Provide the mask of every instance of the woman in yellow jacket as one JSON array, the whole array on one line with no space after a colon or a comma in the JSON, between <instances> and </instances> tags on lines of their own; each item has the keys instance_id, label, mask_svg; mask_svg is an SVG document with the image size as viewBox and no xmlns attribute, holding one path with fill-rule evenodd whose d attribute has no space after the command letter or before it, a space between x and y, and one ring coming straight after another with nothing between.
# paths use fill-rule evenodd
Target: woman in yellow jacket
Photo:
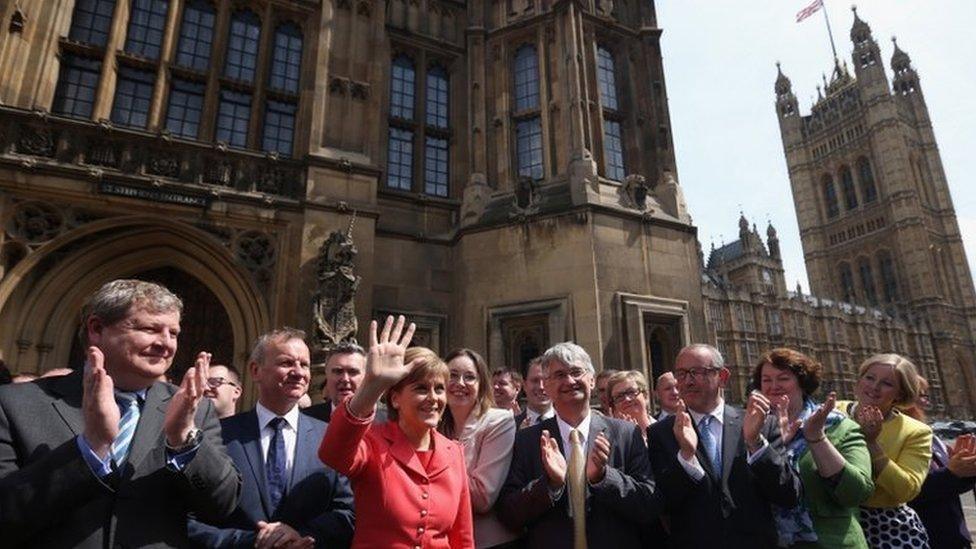
<instances>
[{"instance_id":1,"label":"woman in yellow jacket","mask_svg":"<svg viewBox=\"0 0 976 549\"><path fill-rule=\"evenodd\" d=\"M897 407L913 404L919 390L917 369L908 359L896 354L879 354L866 359L859 368L859 378L855 387L856 402L841 401L837 403L838 409L848 415L860 425L870 453L875 491L862 505L860 521L870 547L908 547L916 549L929 547L927 534L917 514L905 504L919 494L928 471L931 457L932 431L928 426L900 412Z\"/></svg>"}]
</instances>

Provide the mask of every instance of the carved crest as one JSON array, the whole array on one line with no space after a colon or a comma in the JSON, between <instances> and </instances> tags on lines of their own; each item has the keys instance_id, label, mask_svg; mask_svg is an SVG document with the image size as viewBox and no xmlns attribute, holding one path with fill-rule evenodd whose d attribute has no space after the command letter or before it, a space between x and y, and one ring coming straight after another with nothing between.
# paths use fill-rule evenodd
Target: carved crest
<instances>
[{"instance_id":1,"label":"carved crest","mask_svg":"<svg viewBox=\"0 0 976 549\"><path fill-rule=\"evenodd\" d=\"M326 352L334 348L342 342L355 342L355 336L358 330L358 323L355 313L354 300L361 278L354 273L354 261L358 252L351 237L355 214L346 233L339 231L332 232L320 248L317 261L317 289L313 301L313 313L315 328L314 340L317 352Z\"/></svg>"}]
</instances>

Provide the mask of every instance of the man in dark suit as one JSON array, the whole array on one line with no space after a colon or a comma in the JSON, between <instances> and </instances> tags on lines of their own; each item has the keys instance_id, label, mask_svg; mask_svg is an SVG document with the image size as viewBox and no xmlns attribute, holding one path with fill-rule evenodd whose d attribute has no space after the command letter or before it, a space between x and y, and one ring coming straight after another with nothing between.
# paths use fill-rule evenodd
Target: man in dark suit
<instances>
[{"instance_id":1,"label":"man in dark suit","mask_svg":"<svg viewBox=\"0 0 976 549\"><path fill-rule=\"evenodd\" d=\"M545 378L542 367L542 357L537 357L529 361L527 366L524 387L526 398L526 405L522 413L515 416L517 428L521 429L541 422L554 416L555 412L552 406L552 401L546 393L544 386Z\"/></svg>"},{"instance_id":2,"label":"man in dark suit","mask_svg":"<svg viewBox=\"0 0 976 549\"><path fill-rule=\"evenodd\" d=\"M343 342L330 352L326 360L325 369L325 380L321 387L321 392L324 402L302 409L303 413L325 422L330 421L331 414L336 404L340 403L346 398L354 394L358 387L363 382L366 356L363 348L357 344L349 342Z\"/></svg>"},{"instance_id":3,"label":"man in dark suit","mask_svg":"<svg viewBox=\"0 0 976 549\"><path fill-rule=\"evenodd\" d=\"M713 346L698 344L684 348L677 356L674 372L682 399L675 414L651 426L648 431L648 446L655 477L664 493L670 518L671 546L679 548L715 547L732 548L776 547L777 538L770 507L771 502L786 508L794 507L800 499L800 480L785 459L774 417L769 415L769 403L760 394L753 394L745 411L726 405L720 394L730 374L720 354Z\"/></svg>"},{"instance_id":4,"label":"man in dark suit","mask_svg":"<svg viewBox=\"0 0 976 549\"><path fill-rule=\"evenodd\" d=\"M496 509L499 518L512 529L527 530L526 545L531 548L553 548L590 546L622 549L642 547L642 532L650 523L657 521L663 504L654 484L643 438L634 424L592 413L589 405L594 383L594 370L589 356L580 346L568 342L555 345L543 355L542 363L546 378L545 391L552 399L556 416L518 432L509 474L501 490Z\"/></svg>"},{"instance_id":5,"label":"man in dark suit","mask_svg":"<svg viewBox=\"0 0 976 549\"><path fill-rule=\"evenodd\" d=\"M204 397L210 354L200 353L178 388L158 381L171 365L177 346L182 302L164 287L136 280L117 280L104 285L89 298L82 310L80 336L89 346L84 371L0 388L0 544L8 547L181 547L187 545L186 512L216 520L232 512L237 501L241 481L221 442L218 422L212 404Z\"/></svg>"},{"instance_id":6,"label":"man in dark suit","mask_svg":"<svg viewBox=\"0 0 976 549\"><path fill-rule=\"evenodd\" d=\"M307 392L310 378L309 350L304 341L305 333L288 327L263 335L255 344L248 366L258 390L258 404L254 410L235 415L222 421L223 437L229 453L244 477L243 491L237 509L227 520L206 523L190 520L191 540L202 547L348 547L353 533L353 496L347 479L322 464L317 457L317 450L327 428L325 423L300 413L297 401Z\"/></svg>"}]
</instances>

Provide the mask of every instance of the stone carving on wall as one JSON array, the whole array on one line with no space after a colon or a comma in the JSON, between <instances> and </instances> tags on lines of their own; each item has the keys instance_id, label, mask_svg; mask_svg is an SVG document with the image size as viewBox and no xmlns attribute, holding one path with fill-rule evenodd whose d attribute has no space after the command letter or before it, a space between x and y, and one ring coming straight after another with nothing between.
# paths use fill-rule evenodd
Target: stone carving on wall
<instances>
[{"instance_id":1,"label":"stone carving on wall","mask_svg":"<svg viewBox=\"0 0 976 549\"><path fill-rule=\"evenodd\" d=\"M647 210L647 197L650 189L644 176L637 174L631 174L626 176L619 192L620 196L621 205L628 208L633 208L642 211Z\"/></svg>"},{"instance_id":2,"label":"stone carving on wall","mask_svg":"<svg viewBox=\"0 0 976 549\"><path fill-rule=\"evenodd\" d=\"M271 267L275 263L276 255L276 251L274 243L269 235L261 232L251 230L243 232L238 236L235 247L235 254L238 260L249 270L253 272Z\"/></svg>"},{"instance_id":3,"label":"stone carving on wall","mask_svg":"<svg viewBox=\"0 0 976 549\"><path fill-rule=\"evenodd\" d=\"M354 300L361 278L354 273L354 261L358 251L351 239L354 218L345 234L340 231L333 231L320 248L317 261L317 289L313 297L314 341L316 353L328 352L342 342L347 341L355 342L358 324L355 312Z\"/></svg>"},{"instance_id":4,"label":"stone carving on wall","mask_svg":"<svg viewBox=\"0 0 976 549\"><path fill-rule=\"evenodd\" d=\"M36 128L29 126L23 126L17 144L17 151L24 154L53 157L55 152L55 139L53 134L50 130L43 128Z\"/></svg>"},{"instance_id":5,"label":"stone carving on wall","mask_svg":"<svg viewBox=\"0 0 976 549\"><path fill-rule=\"evenodd\" d=\"M537 192L538 183L531 176L520 176L517 181L515 191L513 194L513 211L509 217L514 217L523 218L528 215L531 215L539 211Z\"/></svg>"},{"instance_id":6,"label":"stone carving on wall","mask_svg":"<svg viewBox=\"0 0 976 549\"><path fill-rule=\"evenodd\" d=\"M8 221L6 229L8 234L12 237L23 241L29 244L39 244L50 240L62 232L66 225L65 219L61 211L56 207L47 203L36 201L28 201L16 205L12 214Z\"/></svg>"}]
</instances>

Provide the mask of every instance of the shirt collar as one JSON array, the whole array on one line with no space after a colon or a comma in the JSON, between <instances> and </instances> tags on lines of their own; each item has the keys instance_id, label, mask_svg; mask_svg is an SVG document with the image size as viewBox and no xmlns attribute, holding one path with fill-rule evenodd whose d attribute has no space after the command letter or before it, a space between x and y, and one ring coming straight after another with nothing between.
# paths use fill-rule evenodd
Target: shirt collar
<instances>
[{"instance_id":1,"label":"shirt collar","mask_svg":"<svg viewBox=\"0 0 976 549\"><path fill-rule=\"evenodd\" d=\"M585 447L588 435L592 414L588 411L586 415L576 428L580 432L582 445ZM560 437L565 441L569 441L570 432L575 428L564 421L558 414L555 414L560 433ZM564 449L568 452L568 448Z\"/></svg>"},{"instance_id":2,"label":"shirt collar","mask_svg":"<svg viewBox=\"0 0 976 549\"><path fill-rule=\"evenodd\" d=\"M720 396L716 408L711 411L709 415L710 415L721 424L724 424L724 408L725 404L723 399ZM705 414L700 414L689 409L690 414L695 422L695 425L699 425Z\"/></svg>"},{"instance_id":3,"label":"shirt collar","mask_svg":"<svg viewBox=\"0 0 976 549\"><path fill-rule=\"evenodd\" d=\"M550 407L544 412L540 414L536 412L530 408L526 408L527 419L528 419L530 424L534 424L538 421L546 420L555 415L554 409L550 404Z\"/></svg>"},{"instance_id":4,"label":"shirt collar","mask_svg":"<svg viewBox=\"0 0 976 549\"><path fill-rule=\"evenodd\" d=\"M262 430L267 427L269 422L279 416L268 409L259 402L256 406L256 411L258 418L259 429ZM297 402L287 413L282 416L285 419L286 423L292 430L297 432L298 421L299 417L299 408Z\"/></svg>"}]
</instances>

